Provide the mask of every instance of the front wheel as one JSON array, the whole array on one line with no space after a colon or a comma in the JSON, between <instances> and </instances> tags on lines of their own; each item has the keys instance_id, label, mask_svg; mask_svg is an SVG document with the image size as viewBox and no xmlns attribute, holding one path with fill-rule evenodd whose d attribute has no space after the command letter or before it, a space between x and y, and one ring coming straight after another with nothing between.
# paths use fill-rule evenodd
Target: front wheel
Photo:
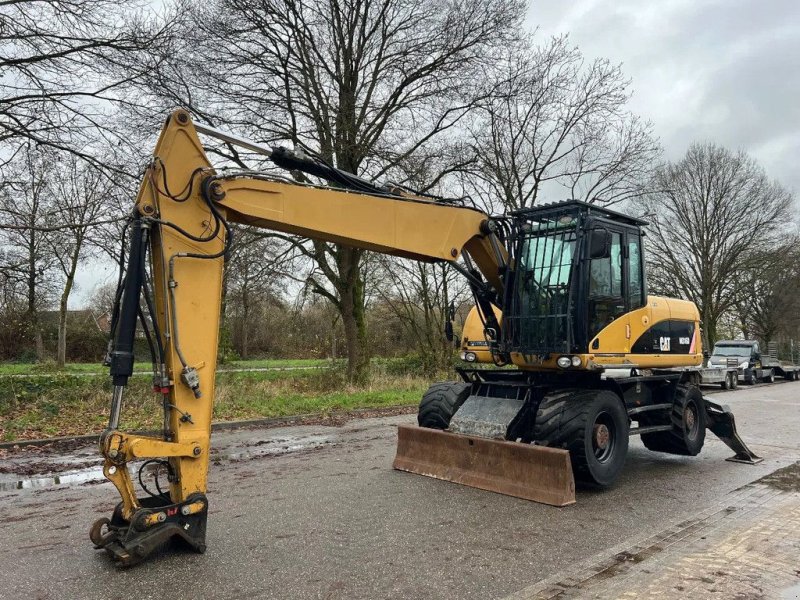
<instances>
[{"instance_id":1,"label":"front wheel","mask_svg":"<svg viewBox=\"0 0 800 600\"><path fill-rule=\"evenodd\" d=\"M471 385L466 383L452 382L434 383L423 396L419 406L418 415L418 424L422 427L444 430L449 426L450 420L469 395L471 390Z\"/></svg>"},{"instance_id":2,"label":"front wheel","mask_svg":"<svg viewBox=\"0 0 800 600\"><path fill-rule=\"evenodd\" d=\"M678 384L670 416L672 429L668 431L642 434L641 438L643 443L649 450L673 454L693 456L698 455L704 445L707 416L705 406L701 392L697 388Z\"/></svg>"},{"instance_id":3,"label":"front wheel","mask_svg":"<svg viewBox=\"0 0 800 600\"><path fill-rule=\"evenodd\" d=\"M614 393L604 390L575 390L570 394L558 393L544 398L538 409L533 439L540 443L569 450L574 475L577 480L602 487L610 487L619 475L624 464L628 448L629 424L626 410L620 398Z\"/></svg>"}]
</instances>

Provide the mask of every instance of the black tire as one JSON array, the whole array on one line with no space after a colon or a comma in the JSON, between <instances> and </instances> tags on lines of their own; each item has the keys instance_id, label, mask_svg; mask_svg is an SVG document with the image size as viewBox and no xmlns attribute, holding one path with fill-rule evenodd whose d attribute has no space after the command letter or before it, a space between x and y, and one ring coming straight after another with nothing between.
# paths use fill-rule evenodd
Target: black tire
<instances>
[{"instance_id":1,"label":"black tire","mask_svg":"<svg viewBox=\"0 0 800 600\"><path fill-rule=\"evenodd\" d=\"M729 373L725 373L724 379L722 383L721 382L721 387L723 390L727 390L731 389L732 386L731 381L731 374Z\"/></svg>"},{"instance_id":2,"label":"black tire","mask_svg":"<svg viewBox=\"0 0 800 600\"><path fill-rule=\"evenodd\" d=\"M641 435L642 442L648 450L674 454L692 456L698 455L704 445L707 415L702 395L698 388L678 384L670 418L673 428L669 431L649 433Z\"/></svg>"},{"instance_id":3,"label":"black tire","mask_svg":"<svg viewBox=\"0 0 800 600\"><path fill-rule=\"evenodd\" d=\"M775 379L774 370L770 369L765 377L763 377L763 382L766 383L774 383Z\"/></svg>"},{"instance_id":4,"label":"black tire","mask_svg":"<svg viewBox=\"0 0 800 600\"><path fill-rule=\"evenodd\" d=\"M418 424L422 427L444 430L448 427L452 417L470 394L471 385L466 383L452 382L440 382L432 385L423 396L419 406L418 415Z\"/></svg>"},{"instance_id":5,"label":"black tire","mask_svg":"<svg viewBox=\"0 0 800 600\"><path fill-rule=\"evenodd\" d=\"M607 390L576 390L562 391L546 396L539 407L534 428L534 440L541 444L569 450L573 471L576 480L602 487L610 487L617 478L624 464L628 449L629 423L625 407L617 395Z\"/></svg>"},{"instance_id":6,"label":"black tire","mask_svg":"<svg viewBox=\"0 0 800 600\"><path fill-rule=\"evenodd\" d=\"M751 371L751 373L750 377L745 381L750 385L754 385L758 383L758 379L755 373L755 371Z\"/></svg>"},{"instance_id":7,"label":"black tire","mask_svg":"<svg viewBox=\"0 0 800 600\"><path fill-rule=\"evenodd\" d=\"M738 373L734 372L731 372L731 389L734 390L738 388Z\"/></svg>"}]
</instances>

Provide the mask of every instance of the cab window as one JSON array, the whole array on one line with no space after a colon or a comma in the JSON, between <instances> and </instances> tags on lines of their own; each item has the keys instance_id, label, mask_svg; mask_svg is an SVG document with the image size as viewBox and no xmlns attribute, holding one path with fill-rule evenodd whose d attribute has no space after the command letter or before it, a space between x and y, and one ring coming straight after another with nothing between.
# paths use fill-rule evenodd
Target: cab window
<instances>
[{"instance_id":1,"label":"cab window","mask_svg":"<svg viewBox=\"0 0 800 600\"><path fill-rule=\"evenodd\" d=\"M641 244L640 236L630 236L628 240L629 270L629 307L631 311L644 305L643 296L643 288Z\"/></svg>"},{"instance_id":2,"label":"cab window","mask_svg":"<svg viewBox=\"0 0 800 600\"><path fill-rule=\"evenodd\" d=\"M592 259L590 267L589 296L589 335L590 339L594 337L606 326L625 312L625 301L622 290L623 272L622 249L622 237L620 233L612 232L611 246L609 256L604 258Z\"/></svg>"},{"instance_id":3,"label":"cab window","mask_svg":"<svg viewBox=\"0 0 800 600\"><path fill-rule=\"evenodd\" d=\"M622 266L621 235L613 232L610 256L591 260L589 297L622 297Z\"/></svg>"}]
</instances>

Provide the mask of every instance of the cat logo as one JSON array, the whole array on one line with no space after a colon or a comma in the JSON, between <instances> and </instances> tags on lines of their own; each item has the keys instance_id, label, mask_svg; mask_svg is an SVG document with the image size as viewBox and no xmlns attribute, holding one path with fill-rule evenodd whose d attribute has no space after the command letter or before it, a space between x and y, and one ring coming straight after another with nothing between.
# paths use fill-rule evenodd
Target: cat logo
<instances>
[{"instance_id":1,"label":"cat logo","mask_svg":"<svg viewBox=\"0 0 800 600\"><path fill-rule=\"evenodd\" d=\"M659 340L660 351L665 352L670 352L671 346L671 337L660 337Z\"/></svg>"}]
</instances>

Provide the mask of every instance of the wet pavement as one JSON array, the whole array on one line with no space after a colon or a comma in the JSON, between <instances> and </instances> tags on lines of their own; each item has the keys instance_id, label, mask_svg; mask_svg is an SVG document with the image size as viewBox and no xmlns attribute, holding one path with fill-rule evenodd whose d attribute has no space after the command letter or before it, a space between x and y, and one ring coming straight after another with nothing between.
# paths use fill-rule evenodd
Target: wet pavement
<instances>
[{"instance_id":1,"label":"wet pavement","mask_svg":"<svg viewBox=\"0 0 800 600\"><path fill-rule=\"evenodd\" d=\"M622 479L609 492L579 490L575 506L560 509L391 470L396 424L414 422L411 415L355 420L338 427L314 425L216 432L209 487L208 551L203 556L182 551L163 552L127 571L116 568L88 542L88 528L97 517L108 516L118 500L115 489L99 475L99 462L94 445L61 452L31 449L8 453L0 459L0 598L450 598L643 597L794 598L800 582L800 483L800 383L777 383L715 395L715 401L731 404L741 435L765 461L753 467L724 461L732 452L711 436L699 458L651 454L634 438Z\"/></svg>"}]
</instances>

